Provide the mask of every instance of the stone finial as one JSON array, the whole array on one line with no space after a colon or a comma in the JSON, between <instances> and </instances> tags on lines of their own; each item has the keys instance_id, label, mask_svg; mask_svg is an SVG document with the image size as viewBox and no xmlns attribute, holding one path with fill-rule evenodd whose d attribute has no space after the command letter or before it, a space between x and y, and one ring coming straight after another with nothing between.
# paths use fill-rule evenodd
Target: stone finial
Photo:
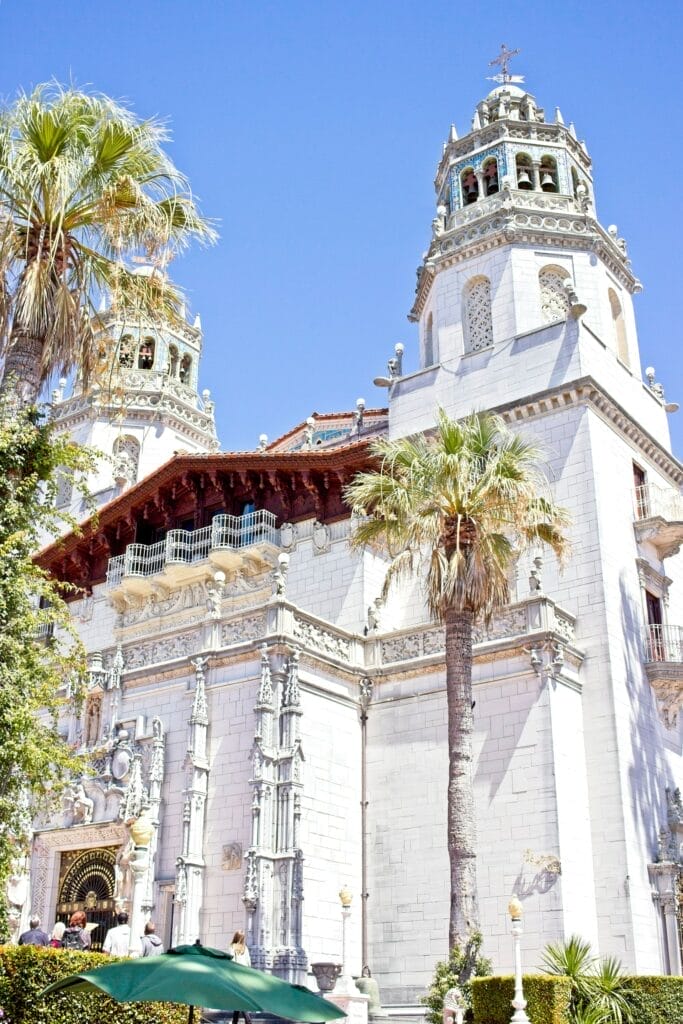
<instances>
[{"instance_id":1,"label":"stone finial","mask_svg":"<svg viewBox=\"0 0 683 1024\"><path fill-rule=\"evenodd\" d=\"M268 442L268 435L264 433L259 435L258 444L259 451L263 453L266 450Z\"/></svg>"},{"instance_id":2,"label":"stone finial","mask_svg":"<svg viewBox=\"0 0 683 1024\"><path fill-rule=\"evenodd\" d=\"M449 132L448 141L450 143L455 143L458 139L458 135L454 124L451 124Z\"/></svg>"},{"instance_id":3,"label":"stone finial","mask_svg":"<svg viewBox=\"0 0 683 1024\"><path fill-rule=\"evenodd\" d=\"M564 125L564 120L559 106L555 108L555 121L557 124Z\"/></svg>"},{"instance_id":4,"label":"stone finial","mask_svg":"<svg viewBox=\"0 0 683 1024\"><path fill-rule=\"evenodd\" d=\"M197 330L201 330L202 326L200 314L198 312L194 319L193 323L193 327Z\"/></svg>"},{"instance_id":5,"label":"stone finial","mask_svg":"<svg viewBox=\"0 0 683 1024\"><path fill-rule=\"evenodd\" d=\"M354 413L354 419L355 429L358 434L360 434L362 430L366 403L364 398L360 397L356 400L356 410Z\"/></svg>"}]
</instances>

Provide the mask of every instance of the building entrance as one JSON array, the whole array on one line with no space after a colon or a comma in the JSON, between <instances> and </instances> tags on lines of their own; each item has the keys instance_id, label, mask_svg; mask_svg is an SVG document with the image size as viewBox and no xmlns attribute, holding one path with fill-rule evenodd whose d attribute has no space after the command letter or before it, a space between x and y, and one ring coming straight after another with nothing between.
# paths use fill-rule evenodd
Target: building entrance
<instances>
[{"instance_id":1,"label":"building entrance","mask_svg":"<svg viewBox=\"0 0 683 1024\"><path fill-rule=\"evenodd\" d=\"M116 878L116 847L108 847L83 850L65 851L61 853L58 897L54 919L68 923L69 916L76 911L85 911L88 924L97 925L91 932L92 950L101 951L107 930L116 924L115 890Z\"/></svg>"}]
</instances>

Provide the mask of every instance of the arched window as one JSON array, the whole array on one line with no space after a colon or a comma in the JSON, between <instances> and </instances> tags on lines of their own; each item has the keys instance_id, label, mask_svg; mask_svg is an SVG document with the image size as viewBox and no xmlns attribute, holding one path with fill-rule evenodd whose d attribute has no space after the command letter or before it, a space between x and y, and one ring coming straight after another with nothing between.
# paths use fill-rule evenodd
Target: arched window
<instances>
[{"instance_id":1,"label":"arched window","mask_svg":"<svg viewBox=\"0 0 683 1024\"><path fill-rule=\"evenodd\" d=\"M432 366L435 362L434 357L433 320L433 316L431 312L426 321L424 337L424 367Z\"/></svg>"},{"instance_id":2,"label":"arched window","mask_svg":"<svg viewBox=\"0 0 683 1024\"><path fill-rule=\"evenodd\" d=\"M497 161L494 157L485 161L483 165L483 174L484 178L486 195L491 195L497 193L499 189Z\"/></svg>"},{"instance_id":3,"label":"arched window","mask_svg":"<svg viewBox=\"0 0 683 1024\"><path fill-rule=\"evenodd\" d=\"M135 483L137 479L140 453L140 445L137 439L130 435L121 435L116 440L113 447L114 463L114 478L117 483L123 486Z\"/></svg>"},{"instance_id":4,"label":"arched window","mask_svg":"<svg viewBox=\"0 0 683 1024\"><path fill-rule=\"evenodd\" d=\"M568 276L568 272L558 267L548 266L540 269L539 278L542 318L547 322L553 322L568 317L570 305L564 283Z\"/></svg>"},{"instance_id":5,"label":"arched window","mask_svg":"<svg viewBox=\"0 0 683 1024\"><path fill-rule=\"evenodd\" d=\"M533 190L533 170L531 158L528 154L523 153L519 153L516 157L517 188L524 190Z\"/></svg>"},{"instance_id":6,"label":"arched window","mask_svg":"<svg viewBox=\"0 0 683 1024\"><path fill-rule=\"evenodd\" d=\"M629 364L629 356L625 325L622 307L619 298L614 290L610 287L608 294L611 310L617 353L619 360L628 366Z\"/></svg>"},{"instance_id":7,"label":"arched window","mask_svg":"<svg viewBox=\"0 0 683 1024\"><path fill-rule=\"evenodd\" d=\"M178 378L181 382L189 385L192 382L190 378L192 361L190 354L185 354L181 360L178 374Z\"/></svg>"},{"instance_id":8,"label":"arched window","mask_svg":"<svg viewBox=\"0 0 683 1024\"><path fill-rule=\"evenodd\" d=\"M72 471L67 469L58 469L56 475L55 506L60 509L70 504L72 496L74 480Z\"/></svg>"},{"instance_id":9,"label":"arched window","mask_svg":"<svg viewBox=\"0 0 683 1024\"><path fill-rule=\"evenodd\" d=\"M121 337L119 343L119 365L124 368L132 368L134 364L135 347L133 337L127 334Z\"/></svg>"},{"instance_id":10,"label":"arched window","mask_svg":"<svg viewBox=\"0 0 683 1024\"><path fill-rule=\"evenodd\" d=\"M491 310L491 288L490 281L487 277L481 276L473 279L466 284L463 292L464 314L465 352L477 351L491 346L493 342L492 315Z\"/></svg>"},{"instance_id":11,"label":"arched window","mask_svg":"<svg viewBox=\"0 0 683 1024\"><path fill-rule=\"evenodd\" d=\"M477 201L479 194L479 190L477 178L472 167L468 167L461 173L461 190L463 207Z\"/></svg>"},{"instance_id":12,"label":"arched window","mask_svg":"<svg viewBox=\"0 0 683 1024\"><path fill-rule=\"evenodd\" d=\"M138 369L148 370L153 369L155 352L155 340L151 337L145 337L141 343L138 354Z\"/></svg>"},{"instance_id":13,"label":"arched window","mask_svg":"<svg viewBox=\"0 0 683 1024\"><path fill-rule=\"evenodd\" d=\"M558 186L558 180L557 163L555 159L548 154L544 154L541 159L540 172L540 178L541 190L545 192L555 193L559 191Z\"/></svg>"},{"instance_id":14,"label":"arched window","mask_svg":"<svg viewBox=\"0 0 683 1024\"><path fill-rule=\"evenodd\" d=\"M179 356L178 348L175 345L171 344L168 349L168 358L167 373L169 377L174 378L178 376Z\"/></svg>"}]
</instances>

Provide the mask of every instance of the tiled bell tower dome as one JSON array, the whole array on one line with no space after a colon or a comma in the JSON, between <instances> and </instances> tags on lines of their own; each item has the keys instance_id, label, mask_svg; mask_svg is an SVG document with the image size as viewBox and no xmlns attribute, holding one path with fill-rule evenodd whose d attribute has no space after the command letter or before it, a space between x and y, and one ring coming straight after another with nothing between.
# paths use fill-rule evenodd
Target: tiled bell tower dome
<instances>
[{"instance_id":1,"label":"tiled bell tower dome","mask_svg":"<svg viewBox=\"0 0 683 1024\"><path fill-rule=\"evenodd\" d=\"M219 448L214 419L214 404L208 391L198 392L198 374L202 345L202 333L199 315L191 325L182 318L151 320L140 316L116 302L103 305L94 322L95 364L87 383L76 379L71 395L65 396L65 381L53 395L53 417L59 430L68 431L75 440L93 447L107 456L89 487L99 505L110 500L126 488L151 472L177 452L214 452ZM71 488L66 480L57 498L61 505L71 505ZM140 276L161 273L157 268L142 265L136 272Z\"/></svg>"}]
</instances>

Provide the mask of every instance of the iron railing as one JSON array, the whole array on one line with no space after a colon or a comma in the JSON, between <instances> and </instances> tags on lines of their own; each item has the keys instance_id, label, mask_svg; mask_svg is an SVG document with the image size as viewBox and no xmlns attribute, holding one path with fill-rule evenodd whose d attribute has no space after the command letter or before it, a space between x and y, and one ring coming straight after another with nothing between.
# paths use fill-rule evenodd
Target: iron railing
<instances>
[{"instance_id":1,"label":"iron railing","mask_svg":"<svg viewBox=\"0 0 683 1024\"><path fill-rule=\"evenodd\" d=\"M647 663L657 662L670 663L683 663L683 627L678 625L660 624L651 624L645 627L644 636L645 659Z\"/></svg>"},{"instance_id":2,"label":"iron railing","mask_svg":"<svg viewBox=\"0 0 683 1024\"><path fill-rule=\"evenodd\" d=\"M206 560L213 550L238 550L264 543L279 545L279 531L276 527L276 516L267 510L259 510L242 516L236 516L224 514L216 515L209 526L193 531L178 529L172 530L161 540L153 544L134 543L127 546L125 553L111 558L108 563L107 584L109 588L119 585L124 577L148 577L162 572L168 565L191 564Z\"/></svg>"}]
</instances>

